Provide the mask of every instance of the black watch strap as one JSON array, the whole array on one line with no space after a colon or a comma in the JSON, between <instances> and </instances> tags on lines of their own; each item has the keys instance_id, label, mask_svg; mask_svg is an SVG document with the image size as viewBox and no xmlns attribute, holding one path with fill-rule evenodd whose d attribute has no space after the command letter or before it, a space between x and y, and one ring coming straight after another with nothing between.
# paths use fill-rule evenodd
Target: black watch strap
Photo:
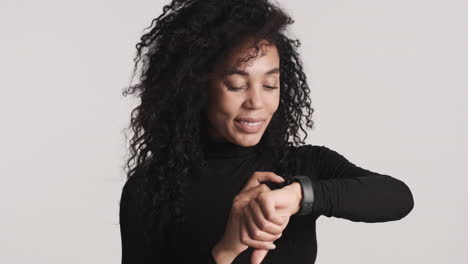
<instances>
[{"instance_id":1,"label":"black watch strap","mask_svg":"<svg viewBox=\"0 0 468 264\"><path fill-rule=\"evenodd\" d=\"M294 176L293 178L293 182L296 181L300 183L301 185L302 197L301 204L301 208L297 215L307 215L311 213L314 200L314 195L312 182L308 176Z\"/></svg>"}]
</instances>

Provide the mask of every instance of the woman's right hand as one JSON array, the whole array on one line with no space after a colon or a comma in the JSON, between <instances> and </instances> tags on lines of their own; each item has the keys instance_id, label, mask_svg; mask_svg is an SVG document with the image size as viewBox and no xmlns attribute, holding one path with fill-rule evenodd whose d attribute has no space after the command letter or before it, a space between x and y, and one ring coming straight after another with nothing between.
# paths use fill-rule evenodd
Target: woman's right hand
<instances>
[{"instance_id":1,"label":"woman's right hand","mask_svg":"<svg viewBox=\"0 0 468 264\"><path fill-rule=\"evenodd\" d=\"M283 182L283 178L271 172L264 172L258 171L253 174L240 193L234 197L230 213L227 222L225 232L221 240L218 242L213 250L213 254L218 263L231 263L236 257L250 246L259 249L273 249L275 248L272 242L268 241L262 241L258 240L250 241L251 245L248 246L241 242L240 235L240 225L244 207L248 205L251 200L256 198L261 193L272 190L265 184L261 184L261 182L270 181L279 183ZM271 222L275 225L278 223Z\"/></svg>"}]
</instances>

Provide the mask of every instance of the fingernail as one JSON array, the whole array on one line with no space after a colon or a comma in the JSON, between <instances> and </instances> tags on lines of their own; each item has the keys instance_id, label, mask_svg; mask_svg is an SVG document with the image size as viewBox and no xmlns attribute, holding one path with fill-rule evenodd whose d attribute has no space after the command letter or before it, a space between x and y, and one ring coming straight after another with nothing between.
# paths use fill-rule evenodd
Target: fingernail
<instances>
[{"instance_id":1,"label":"fingernail","mask_svg":"<svg viewBox=\"0 0 468 264\"><path fill-rule=\"evenodd\" d=\"M270 246L270 249L275 249L276 247L276 246L273 242Z\"/></svg>"},{"instance_id":2,"label":"fingernail","mask_svg":"<svg viewBox=\"0 0 468 264\"><path fill-rule=\"evenodd\" d=\"M279 176L277 176L279 180L281 180L283 183L285 181L284 178L283 178Z\"/></svg>"}]
</instances>

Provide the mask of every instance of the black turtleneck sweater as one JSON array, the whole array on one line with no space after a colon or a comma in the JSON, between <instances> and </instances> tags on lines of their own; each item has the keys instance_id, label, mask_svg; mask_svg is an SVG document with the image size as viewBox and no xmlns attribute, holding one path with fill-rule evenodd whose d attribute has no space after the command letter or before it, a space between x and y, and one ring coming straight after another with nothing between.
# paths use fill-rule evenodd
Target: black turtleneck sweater
<instances>
[{"instance_id":1,"label":"black turtleneck sweater","mask_svg":"<svg viewBox=\"0 0 468 264\"><path fill-rule=\"evenodd\" d=\"M309 215L293 215L280 238L275 241L276 249L270 250L262 263L275 264L289 263L298 264L310 264L315 262L317 253L316 220L321 215L346 219L351 221L373 223L399 220L407 215L412 209L414 205L412 193L405 183L393 177L368 170L355 165L337 152L324 146L306 145L298 147L291 147L292 154L290 162L296 162L295 171L291 174L308 176L312 180L314 193L313 212ZM228 142L210 142L205 145L207 165L199 179L192 179L186 192L186 209L187 221L181 234L182 245L174 251L172 263L215 263L211 255L211 249L222 238L234 196L238 194L246 182L255 171L273 171L278 162L271 158L268 153L260 153L258 146L245 147ZM159 252L150 252L144 247L141 227L136 223L135 186L130 178L123 187L120 211L120 222L122 245L122 264L158 263L150 260L148 256L155 256ZM234 259L233 263L250 264L251 247Z\"/></svg>"}]
</instances>

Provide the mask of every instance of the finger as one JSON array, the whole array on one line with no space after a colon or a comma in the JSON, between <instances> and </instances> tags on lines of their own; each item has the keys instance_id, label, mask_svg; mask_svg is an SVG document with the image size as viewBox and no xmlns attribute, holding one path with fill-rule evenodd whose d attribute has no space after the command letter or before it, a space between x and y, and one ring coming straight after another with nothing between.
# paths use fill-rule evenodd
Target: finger
<instances>
[{"instance_id":1,"label":"finger","mask_svg":"<svg viewBox=\"0 0 468 264\"><path fill-rule=\"evenodd\" d=\"M265 184L261 184L248 190L240 193L237 195L237 199L238 199L241 201L242 207L246 206L251 200L255 199L258 195L262 193L262 192L271 191L271 189Z\"/></svg>"},{"instance_id":2,"label":"finger","mask_svg":"<svg viewBox=\"0 0 468 264\"><path fill-rule=\"evenodd\" d=\"M242 190L243 191L245 191L257 186L260 185L260 182L269 181L271 181L279 183L283 182L285 180L280 176L278 175L273 172L265 171L255 171L251 177L244 186Z\"/></svg>"},{"instance_id":3,"label":"finger","mask_svg":"<svg viewBox=\"0 0 468 264\"><path fill-rule=\"evenodd\" d=\"M254 240L249 237L247 229L245 227L245 220L241 217L241 222L239 230L240 234L239 233L240 242L244 245L255 248L262 249L273 249L277 247L271 242Z\"/></svg>"},{"instance_id":4,"label":"finger","mask_svg":"<svg viewBox=\"0 0 468 264\"><path fill-rule=\"evenodd\" d=\"M283 216L284 221L282 225L281 223L281 226L283 229L288 225L290 218L289 216Z\"/></svg>"},{"instance_id":5,"label":"finger","mask_svg":"<svg viewBox=\"0 0 468 264\"><path fill-rule=\"evenodd\" d=\"M284 219L283 215L278 214L276 209L275 207L275 203L270 200L267 195L260 195L260 193L257 197L258 203L263 215L267 221L272 222L275 224L280 225L284 223Z\"/></svg>"},{"instance_id":6,"label":"finger","mask_svg":"<svg viewBox=\"0 0 468 264\"><path fill-rule=\"evenodd\" d=\"M276 234L271 234L264 231L260 229L256 226L254 221L252 218L252 216L247 207L244 210L244 214L243 214L245 221L244 219L245 226L248 232L249 238L253 239L251 240L266 241L271 242L275 241L278 237L278 235Z\"/></svg>"},{"instance_id":7,"label":"finger","mask_svg":"<svg viewBox=\"0 0 468 264\"><path fill-rule=\"evenodd\" d=\"M249 216L251 217L257 228L270 234L277 236L284 230L281 225L268 221L263 215L263 213L257 201L258 200L253 200L248 204L247 208L249 212ZM279 238L278 236L276 239Z\"/></svg>"},{"instance_id":8,"label":"finger","mask_svg":"<svg viewBox=\"0 0 468 264\"><path fill-rule=\"evenodd\" d=\"M251 263L254 264L261 264L261 263L266 256L268 254L269 250L261 249L256 249L252 252L251 257Z\"/></svg>"}]
</instances>

